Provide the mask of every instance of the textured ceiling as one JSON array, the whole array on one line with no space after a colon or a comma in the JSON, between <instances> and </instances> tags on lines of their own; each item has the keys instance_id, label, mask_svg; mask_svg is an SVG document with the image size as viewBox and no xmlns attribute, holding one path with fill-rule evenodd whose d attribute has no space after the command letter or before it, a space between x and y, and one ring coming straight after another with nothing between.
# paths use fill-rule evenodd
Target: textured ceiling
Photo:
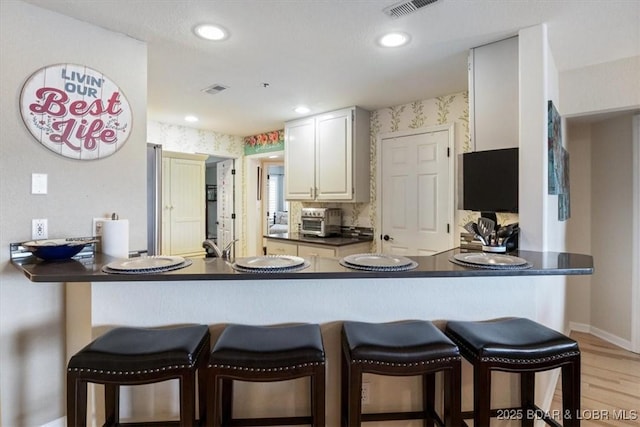
<instances>
[{"instance_id":1,"label":"textured ceiling","mask_svg":"<svg viewBox=\"0 0 640 427\"><path fill-rule=\"evenodd\" d=\"M469 48L517 34L520 28L546 23L552 53L559 71L640 55L640 0L440 0L409 15L394 20L381 11L396 1L364 0L24 0L29 3L148 42L148 119L202 128L229 134L245 136L282 127L284 121L297 117L292 108L299 104L306 104L316 113L352 105L372 109L401 104L465 90L467 86L466 60ZM207 22L220 24L230 31L230 38L224 42L207 42L196 38L191 31L195 25ZM411 44L398 49L379 48L374 41L389 30L400 30L411 34ZM230 88L212 97L200 91L216 82ZM201 120L195 125L187 125L183 119L187 114L197 115Z\"/></svg>"}]
</instances>

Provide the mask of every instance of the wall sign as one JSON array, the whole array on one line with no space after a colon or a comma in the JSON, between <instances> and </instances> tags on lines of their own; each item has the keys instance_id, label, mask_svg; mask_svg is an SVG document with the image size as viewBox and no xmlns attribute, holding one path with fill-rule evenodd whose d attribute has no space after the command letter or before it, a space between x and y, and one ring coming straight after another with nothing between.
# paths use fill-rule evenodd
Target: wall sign
<instances>
[{"instance_id":1,"label":"wall sign","mask_svg":"<svg viewBox=\"0 0 640 427\"><path fill-rule=\"evenodd\" d=\"M102 73L85 66L72 64L56 64L41 69L32 74L23 86L20 101L21 115L26 126L35 139L52 151L62 156L80 160L91 160L103 158L113 154L124 145L130 134L132 125L132 115L129 103L119 87Z\"/></svg>"}]
</instances>

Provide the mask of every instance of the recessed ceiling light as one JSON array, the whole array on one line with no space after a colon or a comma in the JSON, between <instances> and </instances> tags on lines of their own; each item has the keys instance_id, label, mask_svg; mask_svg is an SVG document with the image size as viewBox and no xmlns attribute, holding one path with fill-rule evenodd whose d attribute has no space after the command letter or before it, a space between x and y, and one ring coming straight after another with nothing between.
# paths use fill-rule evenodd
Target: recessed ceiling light
<instances>
[{"instance_id":1,"label":"recessed ceiling light","mask_svg":"<svg viewBox=\"0 0 640 427\"><path fill-rule=\"evenodd\" d=\"M310 112L310 110L308 107L304 106L299 106L295 108L294 111L299 114L305 114Z\"/></svg>"},{"instance_id":2,"label":"recessed ceiling light","mask_svg":"<svg viewBox=\"0 0 640 427\"><path fill-rule=\"evenodd\" d=\"M199 120L196 116L188 115L189 116L185 116L184 120L188 122L197 122Z\"/></svg>"},{"instance_id":3,"label":"recessed ceiling light","mask_svg":"<svg viewBox=\"0 0 640 427\"><path fill-rule=\"evenodd\" d=\"M267 158L272 159L279 158L279 156L277 155L272 155Z\"/></svg>"},{"instance_id":4,"label":"recessed ceiling light","mask_svg":"<svg viewBox=\"0 0 640 427\"><path fill-rule=\"evenodd\" d=\"M195 34L200 37L207 40L218 41L228 38L228 34L226 30L221 27L217 25L206 24L202 24L195 27L194 30Z\"/></svg>"},{"instance_id":5,"label":"recessed ceiling light","mask_svg":"<svg viewBox=\"0 0 640 427\"><path fill-rule=\"evenodd\" d=\"M384 35L378 39L378 43L383 47L398 47L402 46L406 44L411 40L408 34L400 32L393 32Z\"/></svg>"}]
</instances>

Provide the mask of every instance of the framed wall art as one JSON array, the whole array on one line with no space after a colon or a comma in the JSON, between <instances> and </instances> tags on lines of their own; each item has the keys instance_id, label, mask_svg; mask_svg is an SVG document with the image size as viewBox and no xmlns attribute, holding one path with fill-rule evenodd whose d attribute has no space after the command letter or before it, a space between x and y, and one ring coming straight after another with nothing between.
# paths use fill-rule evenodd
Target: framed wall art
<instances>
[{"instance_id":1,"label":"framed wall art","mask_svg":"<svg viewBox=\"0 0 640 427\"><path fill-rule=\"evenodd\" d=\"M84 65L68 64L56 64L39 69L28 78L22 89L20 100L20 111L25 125L33 137L41 144L56 154L73 159L82 160L92 160L104 158L117 152L126 142L131 132L132 122L132 113L130 105L122 91L114 82L102 73Z\"/></svg>"}]
</instances>

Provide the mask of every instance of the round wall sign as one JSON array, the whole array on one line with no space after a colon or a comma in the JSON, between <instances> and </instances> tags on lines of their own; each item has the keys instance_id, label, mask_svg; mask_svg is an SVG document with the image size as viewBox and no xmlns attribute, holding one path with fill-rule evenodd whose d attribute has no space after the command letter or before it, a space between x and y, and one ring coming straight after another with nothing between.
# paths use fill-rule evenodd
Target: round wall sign
<instances>
[{"instance_id":1,"label":"round wall sign","mask_svg":"<svg viewBox=\"0 0 640 427\"><path fill-rule=\"evenodd\" d=\"M129 103L119 87L102 73L85 66L72 64L56 64L41 69L32 74L23 86L20 100L21 115L26 126L35 139L52 151L62 156L80 160L91 160L103 158L113 154L124 145L130 134L132 125L132 115Z\"/></svg>"}]
</instances>

